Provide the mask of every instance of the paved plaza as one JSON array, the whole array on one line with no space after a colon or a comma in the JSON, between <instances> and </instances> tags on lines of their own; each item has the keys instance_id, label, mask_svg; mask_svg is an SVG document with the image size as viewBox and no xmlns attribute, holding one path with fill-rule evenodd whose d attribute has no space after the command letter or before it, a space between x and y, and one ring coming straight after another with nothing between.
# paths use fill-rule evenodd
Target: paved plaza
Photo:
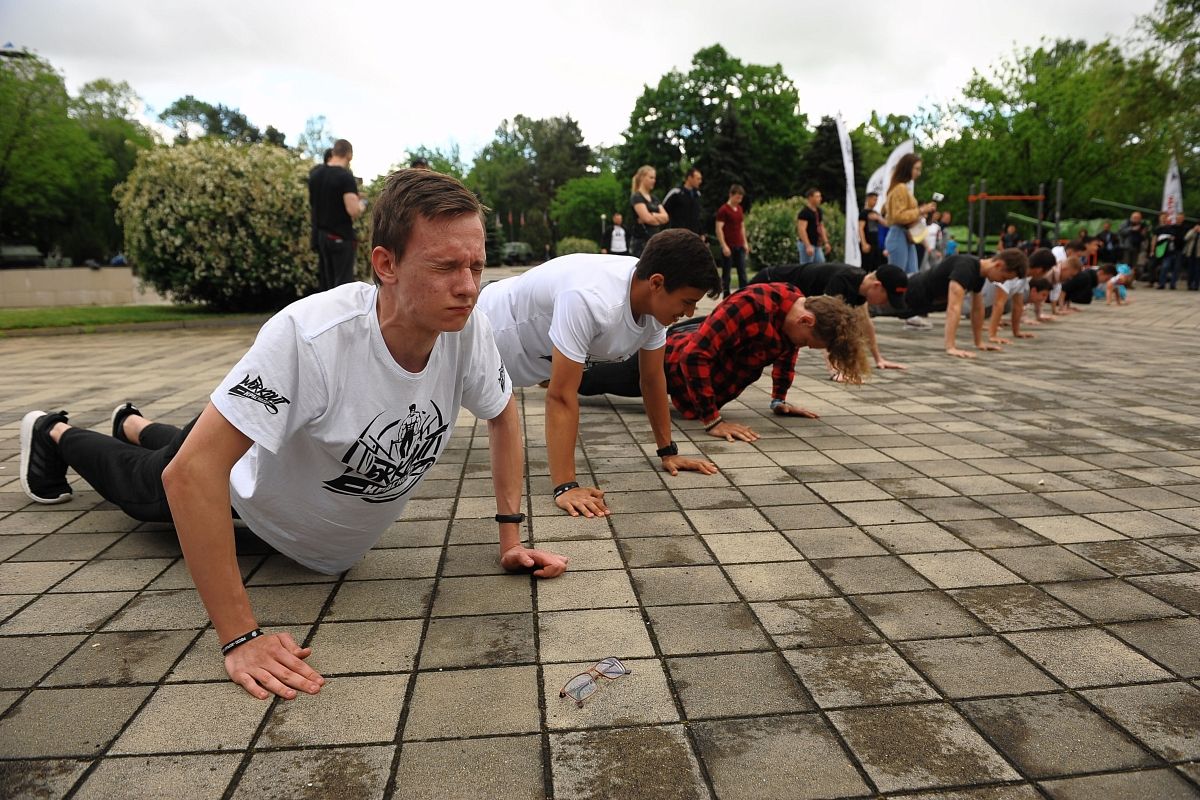
<instances>
[{"instance_id":1,"label":"paved plaza","mask_svg":"<svg viewBox=\"0 0 1200 800\"><path fill-rule=\"evenodd\" d=\"M705 454L722 468L719 476L664 475L639 401L595 397L582 401L580 479L604 487L614 514L609 520L568 519L549 500L542 389L523 391L530 541L572 557L567 575L544 583L499 571L485 425L461 415L449 449L398 521L361 563L340 577L320 576L246 542L240 561L260 623L314 646L311 664L329 679L320 695L257 702L228 679L170 526L135 523L75 480L76 499L59 507L29 504L17 485L19 419L30 408L70 410L73 423L107 432L112 406L130 398L153 419L184 424L253 339L253 327L0 339L0 798L558 798L932 798L1200 798L1200 295L1138 288L1130 308L1096 307L1036 331L1039 337L965 363L942 354L941 314L933 331L905 331L896 318L878 321L883 352L912 369L876 374L861 388L830 382L818 355L802 352L791 398L822 414L819 420L769 416L770 374L724 412L764 434L754 445L713 440L694 422L675 419L681 452ZM634 672L604 685L581 708L557 695L565 680L610 654Z\"/></svg>"}]
</instances>

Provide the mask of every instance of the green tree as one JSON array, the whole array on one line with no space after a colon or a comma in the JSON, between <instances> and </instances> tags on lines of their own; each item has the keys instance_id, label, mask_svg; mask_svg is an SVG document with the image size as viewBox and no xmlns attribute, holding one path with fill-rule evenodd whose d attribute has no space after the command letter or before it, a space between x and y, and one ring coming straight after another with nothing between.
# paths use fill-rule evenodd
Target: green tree
<instances>
[{"instance_id":1,"label":"green tree","mask_svg":"<svg viewBox=\"0 0 1200 800\"><path fill-rule=\"evenodd\" d=\"M556 221L560 237L575 237L598 240L600 236L601 214L605 217L606 225L610 225L614 213L625 213L629 191L610 171L599 174L571 179L559 188L550 207L551 217Z\"/></svg>"},{"instance_id":2,"label":"green tree","mask_svg":"<svg viewBox=\"0 0 1200 800\"><path fill-rule=\"evenodd\" d=\"M818 188L827 202L836 203L839 207L845 204L846 183L840 143L834 118L825 116L817 127L814 136L806 148L799 175L801 181L800 192L805 193L811 188Z\"/></svg>"},{"instance_id":3,"label":"green tree","mask_svg":"<svg viewBox=\"0 0 1200 800\"><path fill-rule=\"evenodd\" d=\"M403 162L394 166L391 171L409 166L415 158L423 158L432 170L452 176L461 181L466 178L468 168L461 155L460 148L457 143L452 143L445 149L421 145L407 151Z\"/></svg>"},{"instance_id":4,"label":"green tree","mask_svg":"<svg viewBox=\"0 0 1200 800\"><path fill-rule=\"evenodd\" d=\"M160 114L160 120L177 131L176 144L183 144L202 137L207 137L248 144L263 142L281 147L285 146L285 135L269 124L265 131L259 129L239 109L232 109L221 104L212 104L188 95L176 100Z\"/></svg>"},{"instance_id":5,"label":"green tree","mask_svg":"<svg viewBox=\"0 0 1200 800\"><path fill-rule=\"evenodd\" d=\"M327 126L327 121L324 115L310 117L306 120L304 130L299 136L296 149L311 161L322 162L325 151L332 148L337 138Z\"/></svg>"},{"instance_id":6,"label":"green tree","mask_svg":"<svg viewBox=\"0 0 1200 800\"><path fill-rule=\"evenodd\" d=\"M0 239L35 244L44 252L62 246L75 223L80 204L93 203L103 199L106 183L115 173L115 167L80 122L70 115L71 104L63 79L44 58L24 54L0 59ZM70 249L65 253L77 258L94 254Z\"/></svg>"}]
</instances>

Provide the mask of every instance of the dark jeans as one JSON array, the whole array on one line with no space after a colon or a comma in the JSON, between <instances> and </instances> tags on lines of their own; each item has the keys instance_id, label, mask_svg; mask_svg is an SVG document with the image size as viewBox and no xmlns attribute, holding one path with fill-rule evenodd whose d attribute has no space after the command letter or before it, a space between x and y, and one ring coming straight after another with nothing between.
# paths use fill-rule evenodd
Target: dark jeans
<instances>
[{"instance_id":1,"label":"dark jeans","mask_svg":"<svg viewBox=\"0 0 1200 800\"><path fill-rule=\"evenodd\" d=\"M582 396L592 396L606 394L624 397L641 397L639 358L636 354L624 361L597 364L586 369L583 373L578 393ZM682 332L692 332L699 328L705 317L699 317L678 322L668 328L667 335ZM665 369L669 369L669 364L664 364Z\"/></svg>"},{"instance_id":2,"label":"dark jeans","mask_svg":"<svg viewBox=\"0 0 1200 800\"><path fill-rule=\"evenodd\" d=\"M139 438L140 446L127 443L94 431L72 427L64 433L59 442L60 453L69 465L106 500L116 505L130 517L145 522L171 522L172 518L162 481L162 474L195 424L195 419L182 429L162 423L152 423L144 428Z\"/></svg>"},{"instance_id":3,"label":"dark jeans","mask_svg":"<svg viewBox=\"0 0 1200 800\"><path fill-rule=\"evenodd\" d=\"M746 252L745 247L731 247L731 256L723 256L722 279L723 295L728 296L731 292L732 268L736 265L739 283L739 289L745 288L748 283L746 268Z\"/></svg>"},{"instance_id":4,"label":"dark jeans","mask_svg":"<svg viewBox=\"0 0 1200 800\"><path fill-rule=\"evenodd\" d=\"M1175 289L1178 276L1178 253L1171 252L1164 255L1159 264L1158 279L1158 284L1159 288L1163 288L1166 284L1168 280L1168 274L1171 288Z\"/></svg>"},{"instance_id":5,"label":"dark jeans","mask_svg":"<svg viewBox=\"0 0 1200 800\"><path fill-rule=\"evenodd\" d=\"M356 240L341 238L331 238L331 234L322 232L319 237L319 264L318 287L319 291L324 291L353 281L356 256Z\"/></svg>"},{"instance_id":6,"label":"dark jeans","mask_svg":"<svg viewBox=\"0 0 1200 800\"><path fill-rule=\"evenodd\" d=\"M1200 256L1192 256L1187 258L1187 285L1189 290L1195 290L1200 289Z\"/></svg>"}]
</instances>

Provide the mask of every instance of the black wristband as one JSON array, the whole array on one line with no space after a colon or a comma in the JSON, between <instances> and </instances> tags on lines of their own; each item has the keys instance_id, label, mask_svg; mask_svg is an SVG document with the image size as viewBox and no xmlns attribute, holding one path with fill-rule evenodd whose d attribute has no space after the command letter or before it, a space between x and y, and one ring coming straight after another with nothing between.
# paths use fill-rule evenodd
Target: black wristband
<instances>
[{"instance_id":1,"label":"black wristband","mask_svg":"<svg viewBox=\"0 0 1200 800\"><path fill-rule=\"evenodd\" d=\"M228 655L231 651L244 644L260 636L264 635L261 629L257 628L236 638L221 646L221 652L223 656Z\"/></svg>"},{"instance_id":2,"label":"black wristband","mask_svg":"<svg viewBox=\"0 0 1200 800\"><path fill-rule=\"evenodd\" d=\"M495 514L495 521L498 523L510 523L519 524L525 521L526 517L525 513L501 514Z\"/></svg>"},{"instance_id":3,"label":"black wristband","mask_svg":"<svg viewBox=\"0 0 1200 800\"><path fill-rule=\"evenodd\" d=\"M563 494L575 488L579 488L579 484L573 480L559 485L554 488L553 493L554 498L556 499Z\"/></svg>"},{"instance_id":4,"label":"black wristband","mask_svg":"<svg viewBox=\"0 0 1200 800\"><path fill-rule=\"evenodd\" d=\"M678 455L679 451L677 444L672 440L667 446L657 449L656 453L658 457L662 458L665 457Z\"/></svg>"}]
</instances>

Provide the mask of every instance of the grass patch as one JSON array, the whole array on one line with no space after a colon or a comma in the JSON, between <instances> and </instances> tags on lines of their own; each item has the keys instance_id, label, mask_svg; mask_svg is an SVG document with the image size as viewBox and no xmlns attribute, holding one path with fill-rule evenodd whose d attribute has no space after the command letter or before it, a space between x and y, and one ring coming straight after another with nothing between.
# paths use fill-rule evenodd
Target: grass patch
<instances>
[{"instance_id":1,"label":"grass patch","mask_svg":"<svg viewBox=\"0 0 1200 800\"><path fill-rule=\"evenodd\" d=\"M260 316L253 314L227 314L217 313L198 305L172 305L168 306L78 306L0 309L0 331L23 329L69 327L92 327L119 324Z\"/></svg>"}]
</instances>

